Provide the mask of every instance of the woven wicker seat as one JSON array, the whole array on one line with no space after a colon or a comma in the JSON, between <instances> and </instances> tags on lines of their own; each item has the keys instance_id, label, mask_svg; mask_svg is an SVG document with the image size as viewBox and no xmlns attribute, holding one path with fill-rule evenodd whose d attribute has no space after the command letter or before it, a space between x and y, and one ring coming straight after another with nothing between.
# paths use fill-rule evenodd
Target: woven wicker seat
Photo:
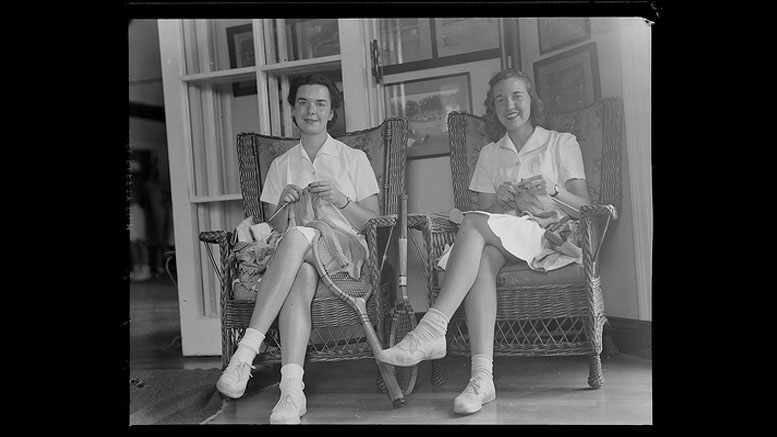
<instances>
[{"instance_id":1,"label":"woven wicker seat","mask_svg":"<svg viewBox=\"0 0 777 437\"><path fill-rule=\"evenodd\" d=\"M575 134L582 150L591 204L580 208L583 266L574 264L546 273L531 271L526 263L505 266L497 276L497 312L494 351L495 356L543 356L588 355L590 359L589 386L599 388L603 383L601 367L602 333L605 318L598 263L599 249L611 219L616 219L621 196L621 159L623 112L621 99L607 98L582 109L549 117L543 126L549 129ZM454 198L456 207L462 211L476 210L477 194L467 189L482 146L490 143L484 118L455 111L448 118ZM453 244L458 226L446 219L430 214L429 260L435 260L443 253L446 244ZM454 315L448 328L448 354L469 356L470 352L464 309L462 305ZM430 305L438 296L443 273L427 266L427 277ZM443 384L440 362L432 362L432 383Z\"/></svg>"},{"instance_id":2,"label":"woven wicker seat","mask_svg":"<svg viewBox=\"0 0 777 437\"><path fill-rule=\"evenodd\" d=\"M381 189L378 197L381 216L370 220L364 231L370 251L363 267L362 276L364 285L380 291L372 294L367 304L369 316L381 341L385 344L388 316L394 301L392 275L384 273L382 279L380 268L382 254L390 228L396 224L398 196L405 191L405 165L407 141L407 121L403 118L389 118L376 127L335 137L349 146L363 150L369 159ZM357 314L349 305L335 295L320 281L311 307L312 329L307 356L307 361L335 361L368 358L375 358L366 339ZM243 132L237 136L241 191L245 217L253 216L255 222L263 222L267 215L259 199L263 183L272 160L300 142L298 138L283 138ZM200 234L200 240L205 243L218 245L220 250L221 300L222 369L226 367L249 323L254 307L254 300L234 300L232 282L237 276L236 260L231 256L236 237L231 231L207 231ZM255 362L264 363L281 363L281 347L277 319L266 334L264 350L258 355Z\"/></svg>"}]
</instances>

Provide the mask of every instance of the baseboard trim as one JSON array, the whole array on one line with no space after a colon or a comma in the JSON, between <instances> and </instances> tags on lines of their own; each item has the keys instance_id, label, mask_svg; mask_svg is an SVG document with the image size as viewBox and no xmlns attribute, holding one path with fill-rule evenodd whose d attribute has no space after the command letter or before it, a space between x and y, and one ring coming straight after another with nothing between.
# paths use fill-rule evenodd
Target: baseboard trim
<instances>
[{"instance_id":1,"label":"baseboard trim","mask_svg":"<svg viewBox=\"0 0 777 437\"><path fill-rule=\"evenodd\" d=\"M652 359L652 322L626 318L607 316L607 319L611 328L612 339L620 352L623 353L636 356L647 359Z\"/></svg>"}]
</instances>

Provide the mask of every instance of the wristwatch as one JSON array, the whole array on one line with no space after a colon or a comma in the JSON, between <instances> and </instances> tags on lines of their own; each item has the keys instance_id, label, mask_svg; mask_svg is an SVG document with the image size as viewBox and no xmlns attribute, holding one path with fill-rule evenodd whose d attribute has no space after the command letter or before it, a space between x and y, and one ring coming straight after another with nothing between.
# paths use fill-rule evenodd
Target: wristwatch
<instances>
[{"instance_id":1,"label":"wristwatch","mask_svg":"<svg viewBox=\"0 0 777 437\"><path fill-rule=\"evenodd\" d=\"M549 197L556 197L559 193L559 189L557 184L554 184L554 193L549 195L551 196Z\"/></svg>"},{"instance_id":2,"label":"wristwatch","mask_svg":"<svg viewBox=\"0 0 777 437\"><path fill-rule=\"evenodd\" d=\"M346 202L342 207L338 207L340 210L344 209L351 203L351 199L347 196L346 197Z\"/></svg>"}]
</instances>

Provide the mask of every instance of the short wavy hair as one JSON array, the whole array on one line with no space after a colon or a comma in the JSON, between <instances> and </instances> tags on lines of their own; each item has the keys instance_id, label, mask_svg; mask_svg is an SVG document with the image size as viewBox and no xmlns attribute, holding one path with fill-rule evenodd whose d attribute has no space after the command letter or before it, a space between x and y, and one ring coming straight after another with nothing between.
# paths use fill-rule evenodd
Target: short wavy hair
<instances>
[{"instance_id":1,"label":"short wavy hair","mask_svg":"<svg viewBox=\"0 0 777 437\"><path fill-rule=\"evenodd\" d=\"M290 82L290 88L287 100L293 109L296 103L297 92L299 88L304 85L321 85L328 88L330 96L333 118L327 124L327 128L331 128L337 119L337 114L336 110L342 106L343 99L341 93L332 79L326 76L318 74L311 74L307 75L294 77ZM293 121L296 125L296 121L293 117Z\"/></svg>"},{"instance_id":2,"label":"short wavy hair","mask_svg":"<svg viewBox=\"0 0 777 437\"><path fill-rule=\"evenodd\" d=\"M544 121L545 117L545 107L544 103L539 97L533 82L529 76L522 72L513 68L509 68L501 71L493 76L489 81L489 88L485 102L486 113L483 117L486 122L486 128L488 137L490 141L496 141L502 137L506 131L505 127L499 121L496 115L493 92L493 88L501 81L510 78L516 78L522 80L525 84L530 97L530 121L535 126L541 125Z\"/></svg>"}]
</instances>

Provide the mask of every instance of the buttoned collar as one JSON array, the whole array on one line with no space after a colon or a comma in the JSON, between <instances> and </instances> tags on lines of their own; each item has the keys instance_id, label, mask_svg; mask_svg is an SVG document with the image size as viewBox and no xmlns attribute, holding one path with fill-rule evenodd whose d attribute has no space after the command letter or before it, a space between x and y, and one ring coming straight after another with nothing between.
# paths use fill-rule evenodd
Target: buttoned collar
<instances>
[{"instance_id":1,"label":"buttoned collar","mask_svg":"<svg viewBox=\"0 0 777 437\"><path fill-rule=\"evenodd\" d=\"M327 138L318 153L320 155L338 156L338 150L337 145L333 137L327 132ZM302 144L300 139L299 148L300 158L306 159L312 163L312 161L308 155Z\"/></svg>"},{"instance_id":2,"label":"buttoned collar","mask_svg":"<svg viewBox=\"0 0 777 437\"><path fill-rule=\"evenodd\" d=\"M517 149L507 133L497 142L497 146L504 149L512 150L520 156L530 152L546 144L550 134L547 130L540 126L535 126L535 129L521 150L520 153L515 150Z\"/></svg>"}]
</instances>

